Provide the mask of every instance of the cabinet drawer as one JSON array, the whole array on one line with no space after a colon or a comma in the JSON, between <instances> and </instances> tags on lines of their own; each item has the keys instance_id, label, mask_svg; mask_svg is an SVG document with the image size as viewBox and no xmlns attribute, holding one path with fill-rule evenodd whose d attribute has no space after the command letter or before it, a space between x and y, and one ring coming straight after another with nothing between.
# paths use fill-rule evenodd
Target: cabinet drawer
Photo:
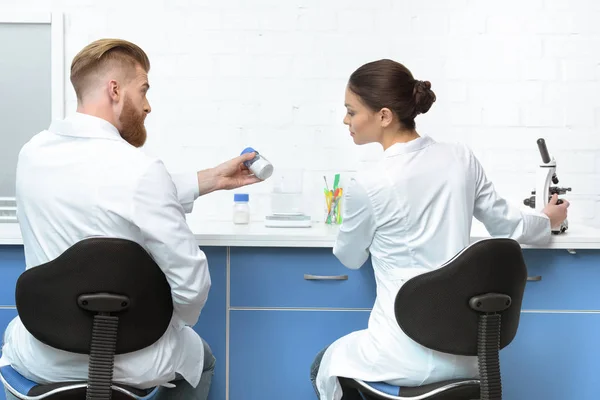
<instances>
[{"instance_id":1,"label":"cabinet drawer","mask_svg":"<svg viewBox=\"0 0 600 400\"><path fill-rule=\"evenodd\" d=\"M529 277L542 277L539 281L528 281L524 296L522 308L526 310L600 310L600 296L598 296L598 290L600 286L600 251L594 250L577 250L577 254L572 255L565 250L525 250L524 253Z\"/></svg>"},{"instance_id":2,"label":"cabinet drawer","mask_svg":"<svg viewBox=\"0 0 600 400\"><path fill-rule=\"evenodd\" d=\"M358 270L351 270L343 266L333 255L331 249L323 248L247 248L237 247L230 250L230 307L281 307L304 308L320 307L327 308L372 308L376 295L376 287L371 264L369 260ZM341 276L348 279L336 279Z\"/></svg>"},{"instance_id":3,"label":"cabinet drawer","mask_svg":"<svg viewBox=\"0 0 600 400\"><path fill-rule=\"evenodd\" d=\"M25 270L25 260L23 246L1 245L0 248L0 306L15 306L15 294L16 282L19 277Z\"/></svg>"}]
</instances>

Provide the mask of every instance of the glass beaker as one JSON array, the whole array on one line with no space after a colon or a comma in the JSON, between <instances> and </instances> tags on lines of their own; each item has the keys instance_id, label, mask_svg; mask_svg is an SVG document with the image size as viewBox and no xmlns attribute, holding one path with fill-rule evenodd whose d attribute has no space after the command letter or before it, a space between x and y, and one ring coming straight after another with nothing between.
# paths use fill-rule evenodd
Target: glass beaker
<instances>
[{"instance_id":1,"label":"glass beaker","mask_svg":"<svg viewBox=\"0 0 600 400\"><path fill-rule=\"evenodd\" d=\"M283 215L302 215L304 211L303 208L303 169L276 169L271 178L273 183L273 187L271 195L271 208L272 214Z\"/></svg>"}]
</instances>

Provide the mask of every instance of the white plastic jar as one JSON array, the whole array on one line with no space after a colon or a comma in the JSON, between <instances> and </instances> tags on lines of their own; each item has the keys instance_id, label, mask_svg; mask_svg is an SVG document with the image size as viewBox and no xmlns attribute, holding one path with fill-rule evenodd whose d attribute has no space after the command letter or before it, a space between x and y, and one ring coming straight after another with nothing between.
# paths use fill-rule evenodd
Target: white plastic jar
<instances>
[{"instance_id":1,"label":"white plastic jar","mask_svg":"<svg viewBox=\"0 0 600 400\"><path fill-rule=\"evenodd\" d=\"M251 147L246 147L241 153L241 155L248 153L253 152L255 153L255 157L251 160L244 162L245 166L257 177L261 180L265 180L271 176L273 172L273 166L270 161L265 158L255 150Z\"/></svg>"},{"instance_id":2,"label":"white plastic jar","mask_svg":"<svg viewBox=\"0 0 600 400\"><path fill-rule=\"evenodd\" d=\"M234 194L233 219L234 224L248 224L250 220L249 194L236 193L238 194Z\"/></svg>"}]
</instances>

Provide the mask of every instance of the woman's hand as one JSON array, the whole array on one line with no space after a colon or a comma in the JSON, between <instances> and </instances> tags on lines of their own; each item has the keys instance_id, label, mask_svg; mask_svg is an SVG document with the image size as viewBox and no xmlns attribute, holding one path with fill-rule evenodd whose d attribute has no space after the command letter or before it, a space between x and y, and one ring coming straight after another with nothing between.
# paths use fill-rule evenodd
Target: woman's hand
<instances>
[{"instance_id":1,"label":"woman's hand","mask_svg":"<svg viewBox=\"0 0 600 400\"><path fill-rule=\"evenodd\" d=\"M558 228L563 221L567 218L567 210L570 204L567 200L561 199L562 203L557 205L558 199L558 195L554 193L550 201L542 211L550 220L551 225L551 229Z\"/></svg>"}]
</instances>

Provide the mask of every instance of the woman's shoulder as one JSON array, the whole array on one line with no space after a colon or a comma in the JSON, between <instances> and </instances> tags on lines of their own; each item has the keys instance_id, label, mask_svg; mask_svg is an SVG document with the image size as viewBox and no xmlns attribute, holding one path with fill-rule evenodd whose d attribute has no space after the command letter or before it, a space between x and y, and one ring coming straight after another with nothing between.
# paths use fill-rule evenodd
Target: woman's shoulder
<instances>
[{"instance_id":1,"label":"woman's shoulder","mask_svg":"<svg viewBox=\"0 0 600 400\"><path fill-rule=\"evenodd\" d=\"M457 161L467 167L470 167L477 163L477 159L471 147L467 144L463 142L453 141L445 141L443 142L436 142L435 147L437 150L435 157L440 160L446 157L446 161Z\"/></svg>"},{"instance_id":2,"label":"woman's shoulder","mask_svg":"<svg viewBox=\"0 0 600 400\"><path fill-rule=\"evenodd\" d=\"M390 188L390 182L384 162L376 162L369 166L361 169L355 173L348 185L350 190L354 193L354 196L360 198L362 201L377 202L381 195L387 193Z\"/></svg>"},{"instance_id":3,"label":"woman's shoulder","mask_svg":"<svg viewBox=\"0 0 600 400\"><path fill-rule=\"evenodd\" d=\"M359 185L365 189L376 187L380 186L385 180L385 165L383 161L377 161L356 171L352 179L356 185Z\"/></svg>"},{"instance_id":4,"label":"woman's shoulder","mask_svg":"<svg viewBox=\"0 0 600 400\"><path fill-rule=\"evenodd\" d=\"M463 142L453 141L435 141L434 144L438 149L457 154L464 156L468 156L473 153L469 145Z\"/></svg>"}]
</instances>

